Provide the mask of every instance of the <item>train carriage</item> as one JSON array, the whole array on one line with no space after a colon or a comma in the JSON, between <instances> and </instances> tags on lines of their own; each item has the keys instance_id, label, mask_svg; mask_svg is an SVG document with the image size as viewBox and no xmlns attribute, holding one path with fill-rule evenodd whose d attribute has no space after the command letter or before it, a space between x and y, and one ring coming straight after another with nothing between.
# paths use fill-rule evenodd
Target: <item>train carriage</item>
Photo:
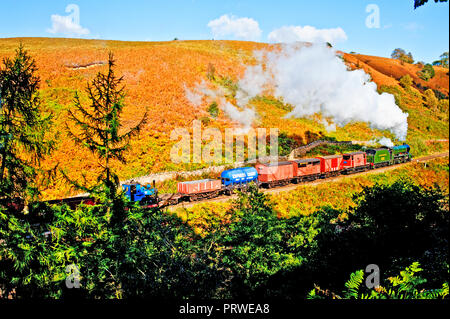
<instances>
[{"instance_id":1,"label":"train carriage","mask_svg":"<svg viewBox=\"0 0 450 319\"><path fill-rule=\"evenodd\" d=\"M276 186L285 185L290 183L294 179L296 171L296 164L287 160L286 162L282 162L263 164L261 163L256 165L255 167L258 173L258 180L261 185L270 188Z\"/></svg>"},{"instance_id":2,"label":"train carriage","mask_svg":"<svg viewBox=\"0 0 450 319\"><path fill-rule=\"evenodd\" d=\"M343 168L343 156L341 155L329 155L331 156L318 157L316 158L320 160L321 172L321 177L324 178L340 175Z\"/></svg>"},{"instance_id":3,"label":"train carriage","mask_svg":"<svg viewBox=\"0 0 450 319\"><path fill-rule=\"evenodd\" d=\"M188 201L193 201L201 199L207 199L212 198L218 195L222 187L221 180L206 179L202 180L199 180L183 182L179 182L177 185L177 190L181 197L190 200Z\"/></svg>"},{"instance_id":4,"label":"train carriage","mask_svg":"<svg viewBox=\"0 0 450 319\"><path fill-rule=\"evenodd\" d=\"M292 161L295 163L294 168L294 176L297 177L293 180L296 182L312 181L320 177L321 169L320 160L316 158L310 158L308 159L304 159Z\"/></svg>"},{"instance_id":5,"label":"train carriage","mask_svg":"<svg viewBox=\"0 0 450 319\"><path fill-rule=\"evenodd\" d=\"M242 189L248 186L249 183L254 182L258 182L258 171L253 167L246 167L242 168L239 168L227 170L222 172L221 175L222 187L225 192L230 196L234 189Z\"/></svg>"}]
</instances>

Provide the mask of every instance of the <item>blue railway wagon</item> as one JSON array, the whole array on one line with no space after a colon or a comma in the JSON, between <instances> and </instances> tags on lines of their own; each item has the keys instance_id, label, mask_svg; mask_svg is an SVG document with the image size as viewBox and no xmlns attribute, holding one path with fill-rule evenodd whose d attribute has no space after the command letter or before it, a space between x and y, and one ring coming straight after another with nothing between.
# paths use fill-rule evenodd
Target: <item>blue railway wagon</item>
<instances>
[{"instance_id":1,"label":"blue railway wagon","mask_svg":"<svg viewBox=\"0 0 450 319\"><path fill-rule=\"evenodd\" d=\"M236 186L245 185L251 182L257 182L258 177L258 173L256 169L252 167L245 167L243 168L239 168L227 170L222 172L221 175L222 185L226 187L232 187Z\"/></svg>"}]
</instances>

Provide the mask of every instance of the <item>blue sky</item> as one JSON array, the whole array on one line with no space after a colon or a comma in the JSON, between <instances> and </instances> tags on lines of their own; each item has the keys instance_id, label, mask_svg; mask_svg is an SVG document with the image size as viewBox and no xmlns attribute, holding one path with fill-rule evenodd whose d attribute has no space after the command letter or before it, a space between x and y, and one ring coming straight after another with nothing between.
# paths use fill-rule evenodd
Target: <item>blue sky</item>
<instances>
[{"instance_id":1,"label":"blue sky","mask_svg":"<svg viewBox=\"0 0 450 319\"><path fill-rule=\"evenodd\" d=\"M42 0L38 1L23 0L19 1L3 1L0 16L0 37L71 37L125 40L163 41L175 38L184 39L232 39L255 40L263 42L280 39L280 32L276 37L272 31L285 27L300 27L284 29L281 39L292 36L320 38L332 34L337 38L335 46L347 52L354 51L370 55L389 56L394 48L400 47L413 54L415 59L430 62L436 60L441 53L449 50L449 10L448 3L429 3L413 11L413 0L325 0L321 1L303 0L280 0L276 1L256 0L229 0L225 1L201 0L177 0L155 1L133 0L122 1L114 0L77 0L62 1ZM366 27L366 18L375 11L366 12L366 7L370 4L375 4L379 10L379 28L376 24L371 28ZM75 4L79 9L79 22L73 17L74 11L64 11L69 4ZM64 30L65 18L72 14L68 25ZM314 28L304 29L305 25Z\"/></svg>"}]
</instances>

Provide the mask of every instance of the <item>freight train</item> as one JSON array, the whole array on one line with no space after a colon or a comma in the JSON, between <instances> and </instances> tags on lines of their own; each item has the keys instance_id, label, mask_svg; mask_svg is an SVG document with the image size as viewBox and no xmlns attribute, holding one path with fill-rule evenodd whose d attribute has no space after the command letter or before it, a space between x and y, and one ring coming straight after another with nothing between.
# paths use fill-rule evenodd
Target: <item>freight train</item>
<instances>
[{"instance_id":1,"label":"freight train","mask_svg":"<svg viewBox=\"0 0 450 319\"><path fill-rule=\"evenodd\" d=\"M404 163L411 160L410 147L407 144L391 147L384 147L362 151L342 154L264 164L260 162L253 167L238 168L222 171L220 179L209 179L181 182L177 184L177 193L158 196L158 192L154 184L144 186L136 183L122 185L125 196L131 201L139 203L142 207L151 209L171 205L175 205L185 201L196 201L215 198L221 195L230 195L236 190L245 189L250 183L254 183L261 188L269 188L323 179L362 172L381 167ZM67 203L71 206L75 206L81 203L88 204L95 204L94 200L88 196L59 200L58 202Z\"/></svg>"}]
</instances>

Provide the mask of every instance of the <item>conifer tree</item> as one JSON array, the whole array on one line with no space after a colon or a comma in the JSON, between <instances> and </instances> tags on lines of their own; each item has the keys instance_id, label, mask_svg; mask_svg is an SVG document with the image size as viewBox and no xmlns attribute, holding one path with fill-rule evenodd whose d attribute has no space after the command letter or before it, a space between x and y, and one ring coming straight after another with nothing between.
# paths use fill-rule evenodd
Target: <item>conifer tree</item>
<instances>
[{"instance_id":1,"label":"conifer tree","mask_svg":"<svg viewBox=\"0 0 450 319\"><path fill-rule=\"evenodd\" d=\"M54 146L54 142L46 138L52 124L51 115L44 116L41 110L41 102L38 94L40 79L36 74L37 68L34 60L27 52L21 44L13 58L5 58L3 62L4 66L0 70L0 200L7 203L14 199L28 199L37 194L37 189L34 182L42 159L51 152Z\"/></svg>"},{"instance_id":2,"label":"conifer tree","mask_svg":"<svg viewBox=\"0 0 450 319\"><path fill-rule=\"evenodd\" d=\"M99 162L102 168L100 175L97 178L97 184L90 188L74 183L80 188L95 194L102 194L107 195L105 199L111 202L116 198L117 189L119 185L119 180L117 174L112 170L111 165L112 161L115 160L125 163L124 153L129 147L129 143L131 138L137 135L146 121L146 114L144 114L140 122L134 127L123 133L120 118L124 106L125 88L122 84L124 77L117 77L114 72L115 62L113 54L109 52L108 71L104 74L99 72L92 82L87 84L86 92L89 100L89 105L83 105L78 94L75 95L75 110L68 111L72 121L78 129L78 132L74 132L67 124L69 134L77 144L87 148L98 156Z\"/></svg>"}]
</instances>

